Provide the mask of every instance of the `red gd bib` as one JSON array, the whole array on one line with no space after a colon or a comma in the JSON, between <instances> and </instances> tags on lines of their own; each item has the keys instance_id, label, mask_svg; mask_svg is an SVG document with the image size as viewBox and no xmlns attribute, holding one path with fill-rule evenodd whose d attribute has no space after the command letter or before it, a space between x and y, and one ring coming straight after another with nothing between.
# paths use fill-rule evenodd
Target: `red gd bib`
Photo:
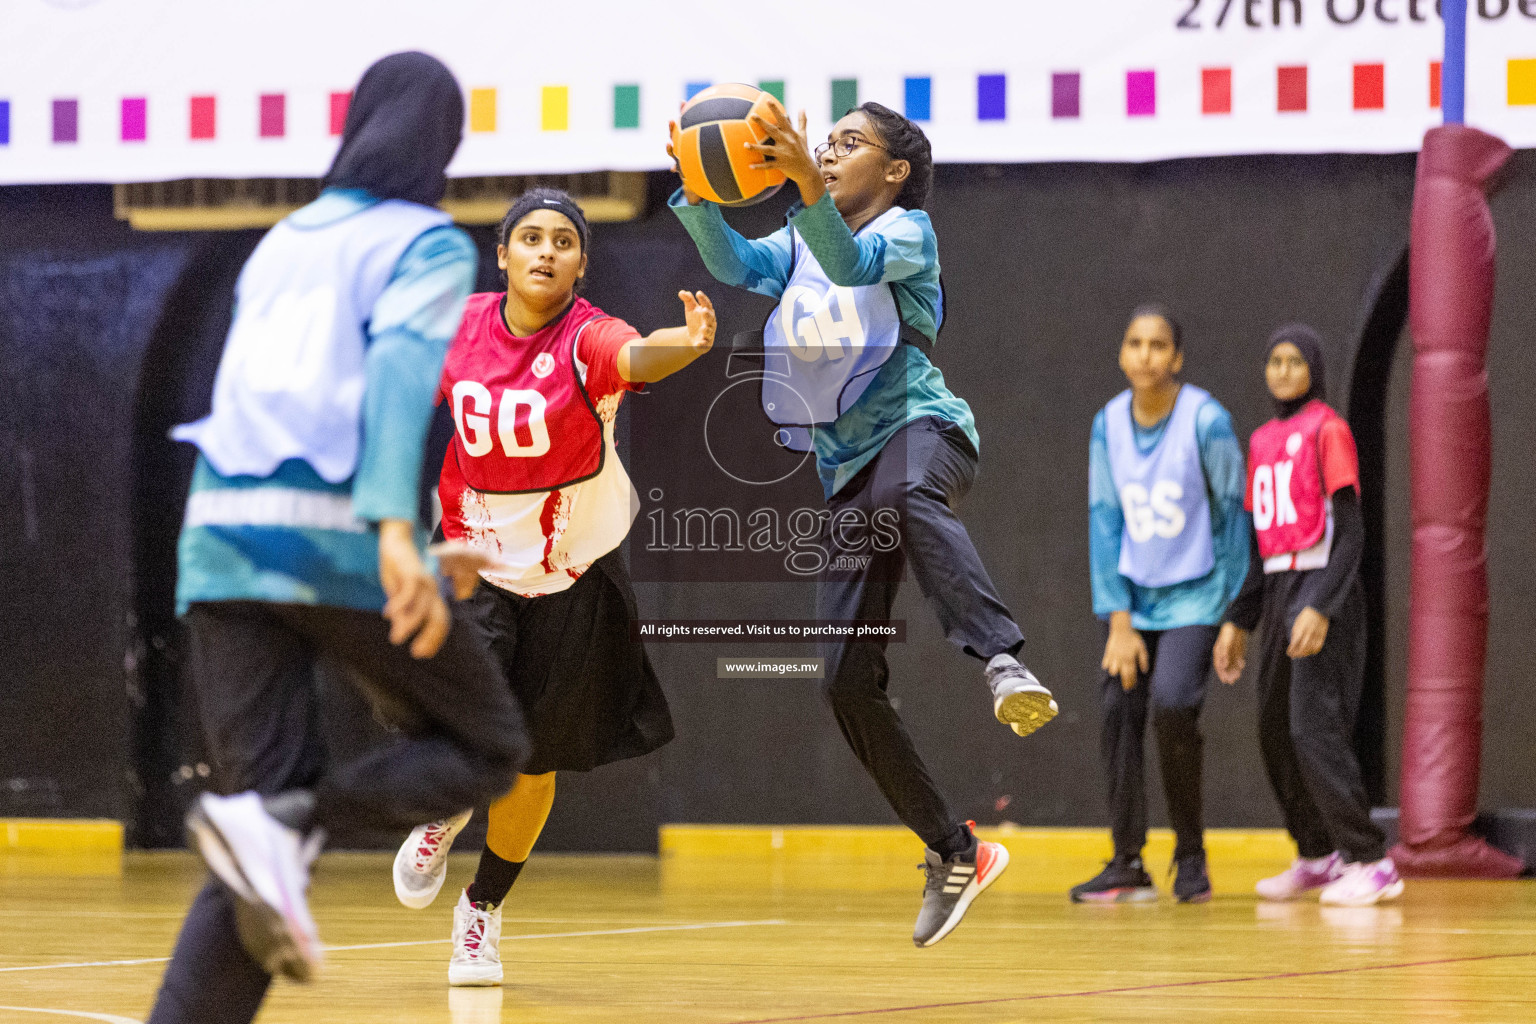
<instances>
[{"instance_id":1,"label":"red gd bib","mask_svg":"<svg viewBox=\"0 0 1536 1024\"><path fill-rule=\"evenodd\" d=\"M1319 435L1323 426L1338 415L1322 401L1313 400L1287 420L1273 419L1259 428L1251 437L1249 456L1250 475L1247 505L1251 511L1261 555L1265 560L1273 556L1306 550L1322 539L1327 525L1327 505L1321 469Z\"/></svg>"},{"instance_id":2,"label":"red gd bib","mask_svg":"<svg viewBox=\"0 0 1536 1024\"><path fill-rule=\"evenodd\" d=\"M456 433L444 461L457 463L458 475L445 466L443 485L455 474L476 491L491 493L523 493L552 491L595 476L602 468L605 451L603 425L584 389L574 353L583 328L606 314L579 297L564 315L529 337L515 337L507 328L501 311L502 293L476 293L469 298L462 323L445 362L441 393L450 404ZM459 495L440 494L446 509Z\"/></svg>"}]
</instances>

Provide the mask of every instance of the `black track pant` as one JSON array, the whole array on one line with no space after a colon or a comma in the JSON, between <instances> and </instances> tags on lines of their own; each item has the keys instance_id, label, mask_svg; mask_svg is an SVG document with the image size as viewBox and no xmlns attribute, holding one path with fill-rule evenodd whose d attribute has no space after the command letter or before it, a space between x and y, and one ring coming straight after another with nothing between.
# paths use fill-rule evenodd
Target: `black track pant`
<instances>
[{"instance_id":1,"label":"black track pant","mask_svg":"<svg viewBox=\"0 0 1536 1024\"><path fill-rule=\"evenodd\" d=\"M1150 705L1170 823L1176 835L1175 857L1203 850L1202 754L1203 742L1199 724L1218 626L1192 626L1141 633L1149 654L1150 671L1138 674L1136 687L1125 692L1119 677L1106 674L1102 682L1103 714L1101 753L1108 781L1115 855L1130 857L1139 855L1147 839L1147 804L1144 775L1144 735Z\"/></svg>"},{"instance_id":2,"label":"black track pant","mask_svg":"<svg viewBox=\"0 0 1536 1024\"><path fill-rule=\"evenodd\" d=\"M888 620L905 565L910 565L923 595L934 608L947 638L970 654L984 659L1020 648L1024 636L999 598L965 529L953 509L974 481L977 459L962 431L936 419L921 419L897 432L882 451L831 499L823 543L833 560L817 581L818 618L840 620ZM953 838L959 823L926 768L886 692L889 676L884 640L824 641L825 693L844 736L902 822L933 848ZM866 537L860 530L878 511L897 527L900 544L884 543L896 535L876 527ZM835 559L849 553L869 560L851 570ZM984 688L976 687L974 700L991 700Z\"/></svg>"},{"instance_id":3,"label":"black track pant","mask_svg":"<svg viewBox=\"0 0 1536 1024\"><path fill-rule=\"evenodd\" d=\"M298 788L315 791L317 826L335 822L405 830L495 798L509 790L528 750L521 712L504 677L475 631L456 616L444 647L431 660L419 661L388 641L388 625L376 612L255 602L216 602L193 605L188 614L192 667L205 733L222 793L254 790L266 796ZM236 932L232 894L214 879L193 900L148 1024L250 1024L272 979L246 954ZM346 664L384 714L401 727L406 737L344 765L327 765L313 675L321 656Z\"/></svg>"},{"instance_id":4,"label":"black track pant","mask_svg":"<svg viewBox=\"0 0 1536 1024\"><path fill-rule=\"evenodd\" d=\"M1352 739L1362 693L1366 647L1365 602L1358 578L1340 612L1332 618L1323 648L1314 656L1293 660L1286 654L1294 618L1289 612L1300 573L1276 573L1266 578L1257 657L1260 743L1266 770L1290 832L1302 857L1318 859L1338 849L1351 862L1372 862L1385 856L1384 833L1369 819L1369 804Z\"/></svg>"}]
</instances>

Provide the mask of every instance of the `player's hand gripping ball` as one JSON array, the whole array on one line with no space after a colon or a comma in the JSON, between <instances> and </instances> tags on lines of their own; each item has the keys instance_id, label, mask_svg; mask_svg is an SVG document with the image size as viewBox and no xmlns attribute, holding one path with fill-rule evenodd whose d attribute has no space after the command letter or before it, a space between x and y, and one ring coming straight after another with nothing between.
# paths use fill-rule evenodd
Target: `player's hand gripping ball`
<instances>
[{"instance_id":1,"label":"player's hand gripping ball","mask_svg":"<svg viewBox=\"0 0 1536 1024\"><path fill-rule=\"evenodd\" d=\"M770 169L753 170L751 165L763 162L763 156L744 147L750 142L763 143L767 136L749 119L754 114L768 121L789 125L788 114L772 94L746 84L721 84L701 91L683 106L678 121L671 125L671 149L687 191L724 206L744 206L760 202L775 194L786 181L784 173Z\"/></svg>"}]
</instances>

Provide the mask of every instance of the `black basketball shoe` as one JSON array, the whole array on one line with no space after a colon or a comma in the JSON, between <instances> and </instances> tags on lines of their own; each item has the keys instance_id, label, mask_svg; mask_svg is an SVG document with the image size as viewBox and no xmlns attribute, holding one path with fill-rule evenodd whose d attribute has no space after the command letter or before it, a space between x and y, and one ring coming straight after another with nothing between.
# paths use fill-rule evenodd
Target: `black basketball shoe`
<instances>
[{"instance_id":1,"label":"black basketball shoe","mask_svg":"<svg viewBox=\"0 0 1536 1024\"><path fill-rule=\"evenodd\" d=\"M1176 900L1181 903L1201 903L1209 901L1212 895L1212 888L1208 877L1206 856L1203 850L1198 852L1177 856L1174 863L1176 874L1173 890Z\"/></svg>"},{"instance_id":2,"label":"black basketball shoe","mask_svg":"<svg viewBox=\"0 0 1536 1024\"><path fill-rule=\"evenodd\" d=\"M1072 902L1085 903L1155 902L1158 897L1158 892L1139 855L1129 857L1117 855L1092 879L1072 888L1069 895Z\"/></svg>"}]
</instances>

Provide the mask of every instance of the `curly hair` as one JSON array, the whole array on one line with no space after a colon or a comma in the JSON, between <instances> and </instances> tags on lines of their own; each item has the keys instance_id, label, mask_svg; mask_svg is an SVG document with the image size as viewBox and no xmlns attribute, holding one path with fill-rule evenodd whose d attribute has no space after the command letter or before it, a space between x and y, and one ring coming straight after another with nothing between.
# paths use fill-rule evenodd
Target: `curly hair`
<instances>
[{"instance_id":1,"label":"curly hair","mask_svg":"<svg viewBox=\"0 0 1536 1024\"><path fill-rule=\"evenodd\" d=\"M894 202L905 209L922 209L928 199L933 179L933 165L930 141L919 126L903 115L881 104L872 101L855 108L867 118L892 158L908 161L911 172Z\"/></svg>"}]
</instances>

